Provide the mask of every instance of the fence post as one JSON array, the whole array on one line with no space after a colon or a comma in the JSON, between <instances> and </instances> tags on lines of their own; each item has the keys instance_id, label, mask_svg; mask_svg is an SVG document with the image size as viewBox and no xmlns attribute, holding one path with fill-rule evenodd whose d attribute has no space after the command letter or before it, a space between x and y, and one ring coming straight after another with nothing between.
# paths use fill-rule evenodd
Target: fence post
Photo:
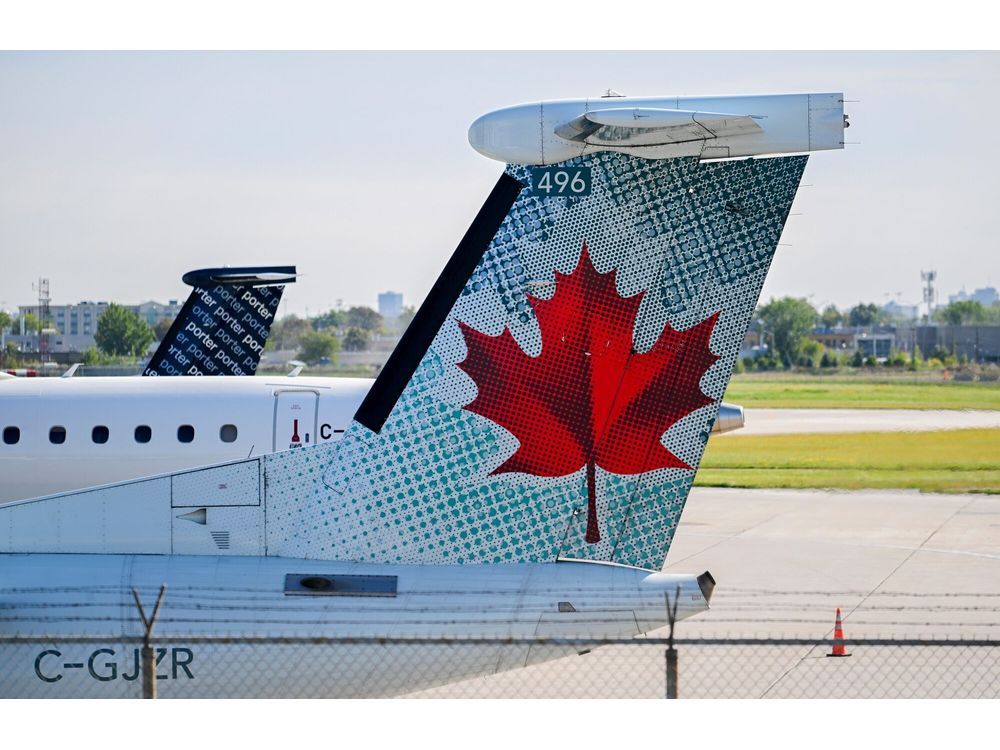
<instances>
[{"instance_id":1,"label":"fence post","mask_svg":"<svg viewBox=\"0 0 1000 750\"><path fill-rule=\"evenodd\" d=\"M679 681L677 652L674 646L674 630L681 589L678 585L672 608L668 593L664 593L669 625L669 633L668 646L666 652L666 699L678 699L678 681Z\"/></svg>"},{"instance_id":2,"label":"fence post","mask_svg":"<svg viewBox=\"0 0 1000 750\"><path fill-rule=\"evenodd\" d=\"M143 644L141 651L142 695L143 699L156 699L156 686L155 651L151 644L153 628L155 624L166 589L166 585L162 584L151 615L147 618L138 593L136 589L132 587L132 592L144 629Z\"/></svg>"}]
</instances>

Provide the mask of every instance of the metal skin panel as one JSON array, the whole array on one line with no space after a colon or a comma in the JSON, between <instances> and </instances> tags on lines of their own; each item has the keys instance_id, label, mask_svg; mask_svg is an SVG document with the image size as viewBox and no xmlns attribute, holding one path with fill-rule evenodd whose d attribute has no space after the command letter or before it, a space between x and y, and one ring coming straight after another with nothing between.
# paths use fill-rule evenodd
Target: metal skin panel
<instances>
[{"instance_id":1,"label":"metal skin panel","mask_svg":"<svg viewBox=\"0 0 1000 750\"><path fill-rule=\"evenodd\" d=\"M264 554L263 514L260 508L253 506L230 506L226 507L205 507L197 509L175 508L172 514L172 553L178 555L209 555L256 556Z\"/></svg>"},{"instance_id":2,"label":"metal skin panel","mask_svg":"<svg viewBox=\"0 0 1000 750\"><path fill-rule=\"evenodd\" d=\"M201 507L247 505L259 505L261 498L260 465L258 459L239 463L174 475L172 479L172 507L176 508L197 506Z\"/></svg>"},{"instance_id":3,"label":"metal skin panel","mask_svg":"<svg viewBox=\"0 0 1000 750\"><path fill-rule=\"evenodd\" d=\"M398 695L465 678L486 675L568 655L573 648L506 646L500 641L478 647L382 645L257 645L246 647L190 642L190 636L233 635L233 618L252 616L239 632L249 636L530 638L542 631L551 637L632 636L638 621L643 629L665 625L664 593L673 596L680 585L679 619L708 609L694 576L663 574L601 564L425 566L364 565L289 559L215 556L10 555L0 567L0 590L7 615L0 623L0 634L26 634L37 629L38 603L46 604L46 644L5 645L5 672L0 684L0 697L138 697L140 686L135 677L135 644L65 643L59 636L142 635L129 589L134 586L148 602L164 581L169 586L156 628L156 646L167 650L157 687L159 697L374 697ZM331 574L397 576L399 589L396 597L285 596L284 583L287 574ZM571 601L576 612L559 613L559 601ZM176 648L187 669L172 667ZM83 663L82 669L65 668L64 663ZM82 603L88 616L79 619Z\"/></svg>"},{"instance_id":4,"label":"metal skin panel","mask_svg":"<svg viewBox=\"0 0 1000 750\"><path fill-rule=\"evenodd\" d=\"M127 553L169 554L171 550L170 535L170 478L166 477L45 499L22 501L5 506L0 514L0 552Z\"/></svg>"}]
</instances>

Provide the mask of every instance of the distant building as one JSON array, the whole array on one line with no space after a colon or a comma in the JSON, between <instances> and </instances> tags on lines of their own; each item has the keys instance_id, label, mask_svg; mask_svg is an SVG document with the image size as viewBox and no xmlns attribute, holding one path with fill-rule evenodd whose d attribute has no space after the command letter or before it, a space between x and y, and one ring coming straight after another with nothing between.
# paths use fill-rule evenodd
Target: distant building
<instances>
[{"instance_id":1,"label":"distant building","mask_svg":"<svg viewBox=\"0 0 1000 750\"><path fill-rule=\"evenodd\" d=\"M860 353L863 357L873 356L879 360L883 360L889 357L894 347L895 333L879 332L873 333L858 333L854 335L854 350Z\"/></svg>"},{"instance_id":2,"label":"distant building","mask_svg":"<svg viewBox=\"0 0 1000 750\"><path fill-rule=\"evenodd\" d=\"M81 352L97 344L94 338L99 318L107 309L110 303L106 301L82 301L76 304L49 306L49 324L58 334L49 334L50 352ZM129 309L153 327L160 319L172 319L178 315L182 306L177 300L171 300L166 304L150 301L134 305L124 305ZM14 341L21 351L37 351L38 343L37 332L21 331L21 324L15 323L10 340ZM20 321L29 313L40 318L39 306L35 304L19 306Z\"/></svg>"},{"instance_id":3,"label":"distant building","mask_svg":"<svg viewBox=\"0 0 1000 750\"><path fill-rule=\"evenodd\" d=\"M832 330L826 329L821 329L809 334L808 338L818 342L828 349L836 351L852 351L854 347L855 335L853 330L841 329Z\"/></svg>"},{"instance_id":4,"label":"distant building","mask_svg":"<svg viewBox=\"0 0 1000 750\"><path fill-rule=\"evenodd\" d=\"M963 289L958 294L949 296L949 303L965 301L978 301L987 308L1000 300L1000 295L995 287L985 287L976 290L970 294Z\"/></svg>"},{"instance_id":5,"label":"distant building","mask_svg":"<svg viewBox=\"0 0 1000 750\"><path fill-rule=\"evenodd\" d=\"M68 305L49 305L49 324L62 334L73 337L92 337L96 330L97 321L110 304L105 301L98 302L88 301L81 301L80 303ZM19 306L19 316L23 320L25 315L30 314L41 318L39 307L35 305ZM25 330L25 334L31 334Z\"/></svg>"},{"instance_id":6,"label":"distant building","mask_svg":"<svg viewBox=\"0 0 1000 750\"><path fill-rule=\"evenodd\" d=\"M386 319L392 319L397 318L403 313L403 296L401 293L389 291L378 294L378 310L381 316Z\"/></svg>"},{"instance_id":7,"label":"distant building","mask_svg":"<svg viewBox=\"0 0 1000 750\"><path fill-rule=\"evenodd\" d=\"M166 319L171 320L177 317L182 307L178 300L170 300L165 304L153 301L148 301L132 306L127 307L137 314L151 326L155 326L160 320Z\"/></svg>"},{"instance_id":8,"label":"distant building","mask_svg":"<svg viewBox=\"0 0 1000 750\"><path fill-rule=\"evenodd\" d=\"M939 347L959 358L965 358L974 362L1000 362L1000 325L976 325L960 326L938 325L936 326L920 326L915 329L914 336L916 343L926 358L934 348Z\"/></svg>"}]
</instances>

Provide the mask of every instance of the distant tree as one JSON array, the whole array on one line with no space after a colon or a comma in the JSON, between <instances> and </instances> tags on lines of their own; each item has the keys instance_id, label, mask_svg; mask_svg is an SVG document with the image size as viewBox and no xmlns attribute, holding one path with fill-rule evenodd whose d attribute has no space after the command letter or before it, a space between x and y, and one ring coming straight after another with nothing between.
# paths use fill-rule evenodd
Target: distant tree
<instances>
[{"instance_id":1,"label":"distant tree","mask_svg":"<svg viewBox=\"0 0 1000 750\"><path fill-rule=\"evenodd\" d=\"M402 334L412 321L415 315L415 308L412 306L405 306L400 315L392 319L385 321L385 328L390 332L396 334Z\"/></svg>"},{"instance_id":2,"label":"distant tree","mask_svg":"<svg viewBox=\"0 0 1000 750\"><path fill-rule=\"evenodd\" d=\"M945 307L934 310L934 320L951 325L967 325L987 322L990 317L988 309L977 300L965 300L953 302Z\"/></svg>"},{"instance_id":3,"label":"distant tree","mask_svg":"<svg viewBox=\"0 0 1000 750\"><path fill-rule=\"evenodd\" d=\"M757 316L772 339L774 351L773 355L779 358L786 367L798 360L806 335L813 330L817 317L816 311L808 301L800 298L786 297L779 299L774 299L758 309Z\"/></svg>"},{"instance_id":4,"label":"distant tree","mask_svg":"<svg viewBox=\"0 0 1000 750\"><path fill-rule=\"evenodd\" d=\"M41 327L41 323L38 317L31 313L26 313L19 318L24 321L24 330L27 335L36 335L40 333Z\"/></svg>"},{"instance_id":5,"label":"distant tree","mask_svg":"<svg viewBox=\"0 0 1000 750\"><path fill-rule=\"evenodd\" d=\"M155 340L159 342L163 340L169 331L174 319L175 318L160 318L153 327L153 329Z\"/></svg>"},{"instance_id":6,"label":"distant tree","mask_svg":"<svg viewBox=\"0 0 1000 750\"><path fill-rule=\"evenodd\" d=\"M825 355L825 347L819 342L808 338L803 340L801 346L797 364L804 367L813 368L820 365L822 356Z\"/></svg>"},{"instance_id":7,"label":"distant tree","mask_svg":"<svg viewBox=\"0 0 1000 750\"><path fill-rule=\"evenodd\" d=\"M86 349L83 353L81 359L84 366L93 366L105 364L110 357L102 354L96 349L98 348L92 346Z\"/></svg>"},{"instance_id":8,"label":"distant tree","mask_svg":"<svg viewBox=\"0 0 1000 750\"><path fill-rule=\"evenodd\" d=\"M350 307L346 312L346 324L351 327L362 329L371 332L377 332L382 328L383 322L382 316L377 312L369 307L361 306Z\"/></svg>"},{"instance_id":9,"label":"distant tree","mask_svg":"<svg viewBox=\"0 0 1000 750\"><path fill-rule=\"evenodd\" d=\"M273 323L267 341L266 348L276 350L298 350L300 346L300 339L302 335L313 330L310 322L295 315L291 314Z\"/></svg>"},{"instance_id":10,"label":"distant tree","mask_svg":"<svg viewBox=\"0 0 1000 750\"><path fill-rule=\"evenodd\" d=\"M828 351L824 351L820 363L820 368L833 368L839 365L837 355Z\"/></svg>"},{"instance_id":11,"label":"distant tree","mask_svg":"<svg viewBox=\"0 0 1000 750\"><path fill-rule=\"evenodd\" d=\"M840 325L843 321L843 315L833 304L829 304L822 312L820 316L820 321L823 326L827 328L834 328Z\"/></svg>"},{"instance_id":12,"label":"distant tree","mask_svg":"<svg viewBox=\"0 0 1000 750\"><path fill-rule=\"evenodd\" d=\"M886 367L903 368L909 363L909 359L905 353L898 350L892 350L889 356L884 363Z\"/></svg>"},{"instance_id":13,"label":"distant tree","mask_svg":"<svg viewBox=\"0 0 1000 750\"><path fill-rule=\"evenodd\" d=\"M342 327L346 324L346 313L336 310L330 310L311 319L312 326L315 331L321 331L329 328L338 329Z\"/></svg>"},{"instance_id":14,"label":"distant tree","mask_svg":"<svg viewBox=\"0 0 1000 750\"><path fill-rule=\"evenodd\" d=\"M343 342L343 349L346 351L363 351L367 349L369 345L370 335L368 331L363 328L353 327L348 329Z\"/></svg>"},{"instance_id":15,"label":"distant tree","mask_svg":"<svg viewBox=\"0 0 1000 750\"><path fill-rule=\"evenodd\" d=\"M301 335L299 339L300 352L298 357L308 363L316 363L325 357L334 360L341 347L340 341L330 333L310 331Z\"/></svg>"},{"instance_id":16,"label":"distant tree","mask_svg":"<svg viewBox=\"0 0 1000 750\"><path fill-rule=\"evenodd\" d=\"M143 355L154 340L153 329L135 313L120 305L112 302L99 318L95 335L95 340L99 350L107 355L137 357Z\"/></svg>"},{"instance_id":17,"label":"distant tree","mask_svg":"<svg viewBox=\"0 0 1000 750\"><path fill-rule=\"evenodd\" d=\"M397 319L403 327L407 326L413 320L416 311L414 306L405 306L402 311L401 315Z\"/></svg>"},{"instance_id":18,"label":"distant tree","mask_svg":"<svg viewBox=\"0 0 1000 750\"><path fill-rule=\"evenodd\" d=\"M946 348L936 344L932 349L929 356L930 359L936 359L942 362L947 361L953 354Z\"/></svg>"},{"instance_id":19,"label":"distant tree","mask_svg":"<svg viewBox=\"0 0 1000 750\"><path fill-rule=\"evenodd\" d=\"M880 321L881 311L874 303L860 303L849 310L848 317L849 325L859 327L874 326Z\"/></svg>"},{"instance_id":20,"label":"distant tree","mask_svg":"<svg viewBox=\"0 0 1000 750\"><path fill-rule=\"evenodd\" d=\"M12 323L12 319L10 315L5 311L0 310L0 331L11 327Z\"/></svg>"}]
</instances>

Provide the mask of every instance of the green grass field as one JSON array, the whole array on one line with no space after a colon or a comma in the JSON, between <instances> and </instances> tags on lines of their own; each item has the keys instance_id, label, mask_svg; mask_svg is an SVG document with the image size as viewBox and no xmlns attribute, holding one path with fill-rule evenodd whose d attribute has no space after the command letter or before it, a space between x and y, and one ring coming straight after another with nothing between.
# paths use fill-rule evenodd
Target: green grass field
<instances>
[{"instance_id":1,"label":"green grass field","mask_svg":"<svg viewBox=\"0 0 1000 750\"><path fill-rule=\"evenodd\" d=\"M773 408L855 408L878 409L1000 409L1000 382L918 382L867 380L836 380L819 377L803 378L765 377L751 376L733 376L726 393L724 400L748 407Z\"/></svg>"},{"instance_id":2,"label":"green grass field","mask_svg":"<svg viewBox=\"0 0 1000 750\"><path fill-rule=\"evenodd\" d=\"M1000 429L972 429L932 432L754 436L719 436L710 440L696 479L696 485L753 488L833 488L837 489L906 488L932 492L976 492L1000 494Z\"/></svg>"}]
</instances>

